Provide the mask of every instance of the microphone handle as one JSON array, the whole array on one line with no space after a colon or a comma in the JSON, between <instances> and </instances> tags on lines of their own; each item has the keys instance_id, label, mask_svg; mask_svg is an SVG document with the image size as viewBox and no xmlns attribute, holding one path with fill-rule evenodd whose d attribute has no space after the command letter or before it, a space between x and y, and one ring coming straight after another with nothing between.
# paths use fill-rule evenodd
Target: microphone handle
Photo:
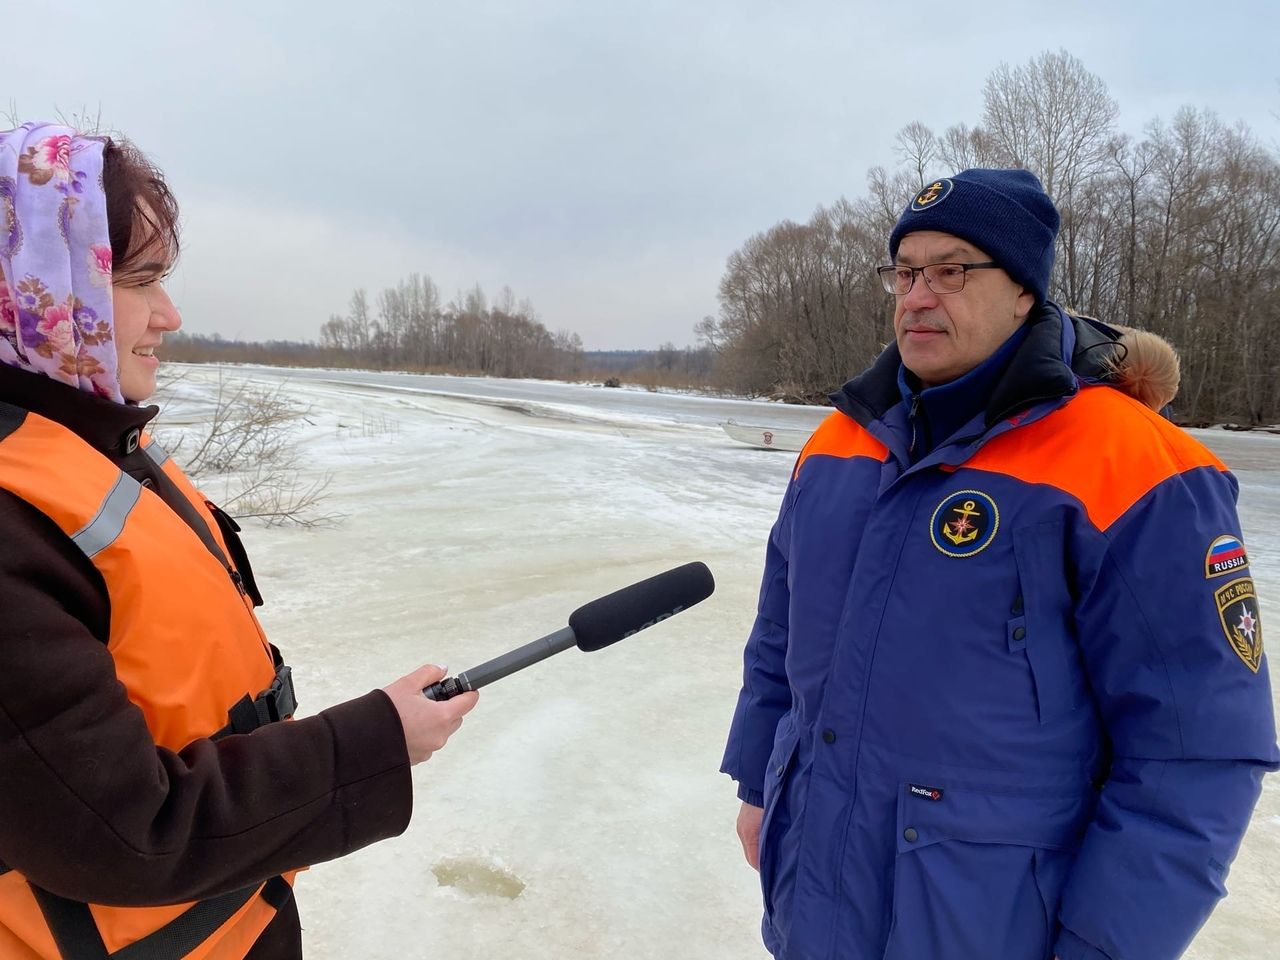
<instances>
[{"instance_id":1,"label":"microphone handle","mask_svg":"<svg viewBox=\"0 0 1280 960\"><path fill-rule=\"evenodd\" d=\"M456 677L449 677L423 689L424 696L432 700L447 700L464 692L478 689L576 645L576 637L571 627L565 627L557 631L461 673Z\"/></svg>"}]
</instances>

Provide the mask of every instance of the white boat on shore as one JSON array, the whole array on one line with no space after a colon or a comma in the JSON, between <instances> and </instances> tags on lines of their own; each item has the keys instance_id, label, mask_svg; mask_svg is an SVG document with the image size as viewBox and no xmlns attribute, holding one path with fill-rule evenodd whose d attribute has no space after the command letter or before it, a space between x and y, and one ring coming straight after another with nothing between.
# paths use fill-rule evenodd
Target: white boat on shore
<instances>
[{"instance_id":1,"label":"white boat on shore","mask_svg":"<svg viewBox=\"0 0 1280 960\"><path fill-rule=\"evenodd\" d=\"M730 421L721 424L723 430L734 440L759 448L797 452L801 450L811 434L810 430L742 424Z\"/></svg>"}]
</instances>

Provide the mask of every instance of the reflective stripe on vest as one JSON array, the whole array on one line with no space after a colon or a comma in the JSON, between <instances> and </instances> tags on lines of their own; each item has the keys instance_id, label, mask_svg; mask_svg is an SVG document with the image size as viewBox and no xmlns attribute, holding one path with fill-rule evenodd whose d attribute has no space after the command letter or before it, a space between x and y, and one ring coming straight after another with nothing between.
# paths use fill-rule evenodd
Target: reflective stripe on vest
<instances>
[{"instance_id":1,"label":"reflective stripe on vest","mask_svg":"<svg viewBox=\"0 0 1280 960\"><path fill-rule=\"evenodd\" d=\"M157 442L152 438L148 437L145 445L143 449L144 454L148 456L157 467L162 467L170 458L169 453Z\"/></svg>"},{"instance_id":2,"label":"reflective stripe on vest","mask_svg":"<svg viewBox=\"0 0 1280 960\"><path fill-rule=\"evenodd\" d=\"M290 697L249 602L202 539L153 491L145 489L72 432L49 420L0 402L0 486L48 516L85 555L102 576L110 606L108 646L118 678L143 717L156 745L175 752L226 727L230 707L280 686L266 710L268 720L284 714ZM156 907L121 907L81 904L33 888L18 869L0 874L0 955L45 960L120 958L126 960L195 960L244 956L287 898L288 880L270 881L204 901ZM147 454L175 484L221 546L226 544L201 495L162 448L144 436Z\"/></svg>"},{"instance_id":3,"label":"reflective stripe on vest","mask_svg":"<svg viewBox=\"0 0 1280 960\"><path fill-rule=\"evenodd\" d=\"M91 559L114 542L123 530L127 517L137 503L141 493L141 485L127 474L121 473L96 514L86 525L72 535L73 542Z\"/></svg>"}]
</instances>

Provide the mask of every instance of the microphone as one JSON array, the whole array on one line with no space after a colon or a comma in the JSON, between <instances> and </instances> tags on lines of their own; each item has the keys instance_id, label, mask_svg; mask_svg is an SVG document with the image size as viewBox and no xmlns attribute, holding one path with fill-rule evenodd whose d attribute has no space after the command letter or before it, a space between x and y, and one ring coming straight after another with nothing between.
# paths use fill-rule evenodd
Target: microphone
<instances>
[{"instance_id":1,"label":"microphone","mask_svg":"<svg viewBox=\"0 0 1280 960\"><path fill-rule=\"evenodd\" d=\"M453 677L446 678L422 690L427 699L442 701L486 685L576 645L585 652L594 652L669 618L707 598L714 590L714 580L707 566L700 562L693 562L672 569L585 604L569 615L568 626Z\"/></svg>"}]
</instances>

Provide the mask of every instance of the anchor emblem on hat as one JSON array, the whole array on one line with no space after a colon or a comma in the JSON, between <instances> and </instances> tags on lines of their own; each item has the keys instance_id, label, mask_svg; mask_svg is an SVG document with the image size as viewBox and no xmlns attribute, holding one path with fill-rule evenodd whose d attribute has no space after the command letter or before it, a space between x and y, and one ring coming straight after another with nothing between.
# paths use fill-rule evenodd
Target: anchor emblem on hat
<instances>
[{"instance_id":1,"label":"anchor emblem on hat","mask_svg":"<svg viewBox=\"0 0 1280 960\"><path fill-rule=\"evenodd\" d=\"M934 201L942 190L942 184L940 181L934 183L917 198L917 203L923 206Z\"/></svg>"},{"instance_id":2,"label":"anchor emblem on hat","mask_svg":"<svg viewBox=\"0 0 1280 960\"><path fill-rule=\"evenodd\" d=\"M936 181L915 196L910 206L911 210L918 212L936 204L947 197L953 189L954 185L952 180L945 178Z\"/></svg>"}]
</instances>

